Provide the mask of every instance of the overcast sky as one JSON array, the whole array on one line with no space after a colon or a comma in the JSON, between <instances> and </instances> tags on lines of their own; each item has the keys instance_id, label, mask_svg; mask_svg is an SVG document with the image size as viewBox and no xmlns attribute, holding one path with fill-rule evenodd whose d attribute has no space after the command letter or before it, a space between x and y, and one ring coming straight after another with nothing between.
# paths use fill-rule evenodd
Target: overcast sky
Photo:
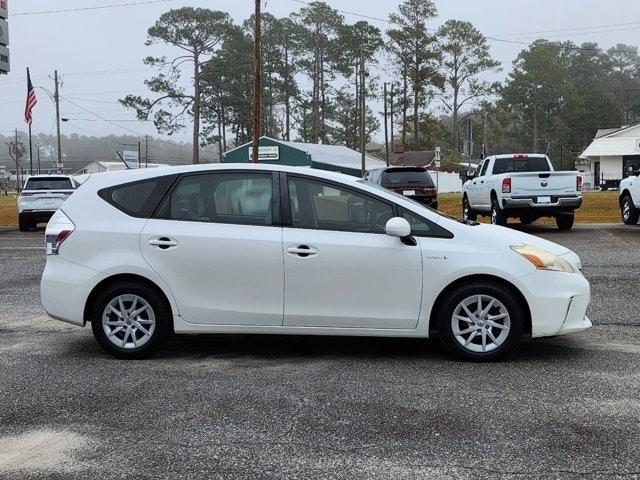
<instances>
[{"instance_id":1,"label":"overcast sky","mask_svg":"<svg viewBox=\"0 0 640 480\"><path fill-rule=\"evenodd\" d=\"M134 121L136 116L116 103L127 93L145 94L143 80L149 76L149 70L142 65L142 58L150 54L173 56L174 51L168 47L164 51L144 46L147 28L166 10L185 6L198 6L227 11L237 23L249 16L253 8L253 0L171 0L161 3L90 11L29 15L18 14L55 9L67 9L138 2L143 0L9 0L10 41L12 72L7 76L0 77L0 133L7 135L15 128L26 129L23 118L26 78L25 69L29 65L34 85L53 89L53 81L47 77L57 68L63 80L61 95L74 103L62 101L61 116L71 119L61 127L64 134L98 135L132 133L125 128L144 134L156 134L152 124ZM434 28L450 18L472 21L485 35L528 41L541 36L555 40L596 41L606 49L620 42L637 46L640 32L640 0L448 0L436 0L440 16L432 23ZM335 8L385 19L399 4L399 0L325 0ZM52 102L42 90L37 90L39 102L35 110L33 132L54 132L54 113ZM501 79L508 73L512 61L523 46L516 44L490 41L493 57L504 63ZM265 10L281 18L302 6L294 0L267 0ZM83 108L115 122L124 128L99 120ZM188 130L172 138L183 141L189 141ZM382 21L368 20L383 30L389 26ZM525 35L531 32L562 30L542 35ZM347 22L358 21L357 17L345 13Z\"/></svg>"}]
</instances>

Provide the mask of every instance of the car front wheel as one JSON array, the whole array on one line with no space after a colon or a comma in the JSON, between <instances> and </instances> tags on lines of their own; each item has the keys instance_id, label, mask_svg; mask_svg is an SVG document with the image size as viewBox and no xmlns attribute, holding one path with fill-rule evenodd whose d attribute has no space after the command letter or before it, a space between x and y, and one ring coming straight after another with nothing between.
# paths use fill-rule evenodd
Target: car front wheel
<instances>
[{"instance_id":1,"label":"car front wheel","mask_svg":"<svg viewBox=\"0 0 640 480\"><path fill-rule=\"evenodd\" d=\"M97 341L102 348L117 358L126 359L134 359L145 358L154 352L167 338L171 331L170 325L171 317L170 309L157 292L145 285L127 282L113 285L100 294L94 303L91 313L92 330Z\"/></svg>"},{"instance_id":2,"label":"car front wheel","mask_svg":"<svg viewBox=\"0 0 640 480\"><path fill-rule=\"evenodd\" d=\"M635 206L632 199L630 195L626 195L621 202L621 211L623 222L627 225L636 225L640 217L640 211Z\"/></svg>"},{"instance_id":3,"label":"car front wheel","mask_svg":"<svg viewBox=\"0 0 640 480\"><path fill-rule=\"evenodd\" d=\"M512 292L500 285L491 283L472 283L458 288L450 293L439 313L439 334L443 344L448 351L461 359L475 361L490 361L498 359L514 349L518 344L523 331L524 315L521 306L514 300Z\"/></svg>"}]
</instances>

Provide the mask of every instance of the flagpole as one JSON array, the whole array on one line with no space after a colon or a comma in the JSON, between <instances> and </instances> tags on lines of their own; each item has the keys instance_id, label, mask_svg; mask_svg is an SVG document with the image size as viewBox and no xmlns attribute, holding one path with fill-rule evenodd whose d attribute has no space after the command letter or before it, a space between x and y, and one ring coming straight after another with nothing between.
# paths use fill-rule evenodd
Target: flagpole
<instances>
[{"instance_id":1,"label":"flagpole","mask_svg":"<svg viewBox=\"0 0 640 480\"><path fill-rule=\"evenodd\" d=\"M29 128L29 146L30 168L30 175L33 175L33 162L32 141L32 129L31 122L30 120L28 124ZM29 80L29 70L27 66L27 77Z\"/></svg>"}]
</instances>

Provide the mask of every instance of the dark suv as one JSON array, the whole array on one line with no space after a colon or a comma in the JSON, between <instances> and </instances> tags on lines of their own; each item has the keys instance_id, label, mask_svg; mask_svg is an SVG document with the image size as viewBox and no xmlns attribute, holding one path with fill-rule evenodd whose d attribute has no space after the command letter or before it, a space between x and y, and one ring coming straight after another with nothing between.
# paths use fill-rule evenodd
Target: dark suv
<instances>
[{"instance_id":1,"label":"dark suv","mask_svg":"<svg viewBox=\"0 0 640 480\"><path fill-rule=\"evenodd\" d=\"M425 167L412 167L398 166L396 167L390 167L368 171L365 176L365 180L382 186L423 204L434 209L438 209L437 188L431 176Z\"/></svg>"}]
</instances>

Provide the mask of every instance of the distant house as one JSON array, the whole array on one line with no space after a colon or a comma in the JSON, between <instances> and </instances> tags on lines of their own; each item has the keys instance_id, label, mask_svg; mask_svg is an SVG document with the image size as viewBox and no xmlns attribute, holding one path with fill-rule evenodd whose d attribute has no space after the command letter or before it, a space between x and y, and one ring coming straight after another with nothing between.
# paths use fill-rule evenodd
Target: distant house
<instances>
[{"instance_id":1,"label":"distant house","mask_svg":"<svg viewBox=\"0 0 640 480\"><path fill-rule=\"evenodd\" d=\"M307 167L339 172L359 177L361 176L362 159L361 153L345 146L337 145L314 144L297 142L290 142L269 137L263 135L260 139L259 162L264 163L278 164ZM252 143L246 143L223 154L222 163L247 163L251 161ZM386 166L385 162L370 155L365 154L365 170L370 170Z\"/></svg>"},{"instance_id":2,"label":"distant house","mask_svg":"<svg viewBox=\"0 0 640 480\"><path fill-rule=\"evenodd\" d=\"M123 170L128 169L124 162L110 161L97 161L90 163L78 171L73 174L76 175L90 174ZM152 168L167 167L170 165L154 163L149 163L145 166L143 162L143 168ZM128 164L130 169L137 169L138 167L137 163L130 163Z\"/></svg>"},{"instance_id":3,"label":"distant house","mask_svg":"<svg viewBox=\"0 0 640 480\"><path fill-rule=\"evenodd\" d=\"M429 167L433 166L435 168L436 151L399 151L396 148L391 163L395 166L420 166Z\"/></svg>"},{"instance_id":4,"label":"distant house","mask_svg":"<svg viewBox=\"0 0 640 480\"><path fill-rule=\"evenodd\" d=\"M585 183L590 183L596 187L601 185L614 183L628 176L633 172L640 170L640 124L614 129L602 129L598 131L593 141L580 156L577 165L578 169L586 173L585 178Z\"/></svg>"}]
</instances>

